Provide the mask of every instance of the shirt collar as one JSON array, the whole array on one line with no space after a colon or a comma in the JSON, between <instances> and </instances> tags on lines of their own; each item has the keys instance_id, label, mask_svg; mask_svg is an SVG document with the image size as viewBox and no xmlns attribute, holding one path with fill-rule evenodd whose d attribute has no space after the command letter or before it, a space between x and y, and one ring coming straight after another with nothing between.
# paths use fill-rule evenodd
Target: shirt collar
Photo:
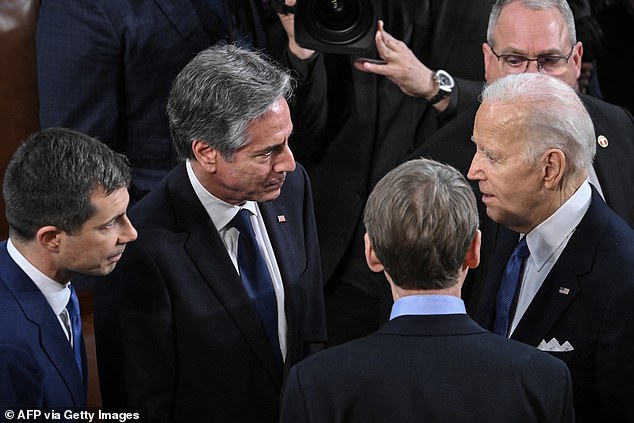
<instances>
[{"instance_id":1,"label":"shirt collar","mask_svg":"<svg viewBox=\"0 0 634 423\"><path fill-rule=\"evenodd\" d=\"M457 297L448 295L430 295L418 294L416 295L409 295L398 299L393 305L390 317L390 320L403 315L429 315L452 314L467 314L463 300Z\"/></svg>"},{"instance_id":2,"label":"shirt collar","mask_svg":"<svg viewBox=\"0 0 634 423\"><path fill-rule=\"evenodd\" d=\"M70 294L69 283L62 284L48 277L29 262L17 249L9 238L7 245L7 249L10 256L14 261L33 282L42 293L56 315L59 315L66 306L70 298Z\"/></svg>"},{"instance_id":3,"label":"shirt collar","mask_svg":"<svg viewBox=\"0 0 634 423\"><path fill-rule=\"evenodd\" d=\"M529 259L533 262L538 270L546 263L551 256L564 241L570 237L582 219L589 207L591 200L592 192L588 182L584 182L570 198L557 210L543 222L526 235L527 244L530 251Z\"/></svg>"},{"instance_id":4,"label":"shirt collar","mask_svg":"<svg viewBox=\"0 0 634 423\"><path fill-rule=\"evenodd\" d=\"M218 198L209 192L200 182L196 176L189 160L187 160L186 165L187 173L191 184L199 200L205 209L218 231L223 230L237 213L242 208L249 210L252 214L257 216L259 211L256 203L252 201L248 201L240 206L234 206Z\"/></svg>"}]
</instances>

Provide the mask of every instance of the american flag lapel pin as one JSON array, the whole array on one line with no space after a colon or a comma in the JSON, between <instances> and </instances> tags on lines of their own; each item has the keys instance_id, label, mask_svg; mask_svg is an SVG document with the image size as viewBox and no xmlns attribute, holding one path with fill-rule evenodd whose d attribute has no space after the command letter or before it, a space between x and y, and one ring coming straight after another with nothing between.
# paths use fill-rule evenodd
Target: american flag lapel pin
<instances>
[{"instance_id":1,"label":"american flag lapel pin","mask_svg":"<svg viewBox=\"0 0 634 423\"><path fill-rule=\"evenodd\" d=\"M570 293L570 289L565 287L560 287L558 292L561 294L566 295L568 295Z\"/></svg>"},{"instance_id":2,"label":"american flag lapel pin","mask_svg":"<svg viewBox=\"0 0 634 423\"><path fill-rule=\"evenodd\" d=\"M286 218L284 214L282 214L277 216L278 223L282 223L286 222Z\"/></svg>"}]
</instances>

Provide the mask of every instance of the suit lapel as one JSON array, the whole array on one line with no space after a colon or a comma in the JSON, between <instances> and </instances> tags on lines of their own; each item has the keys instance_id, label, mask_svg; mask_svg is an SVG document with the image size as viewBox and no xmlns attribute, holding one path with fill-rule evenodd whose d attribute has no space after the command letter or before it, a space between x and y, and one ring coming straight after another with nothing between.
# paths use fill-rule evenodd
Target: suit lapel
<instances>
[{"instance_id":1,"label":"suit lapel","mask_svg":"<svg viewBox=\"0 0 634 423\"><path fill-rule=\"evenodd\" d=\"M35 285L8 255L5 242L0 245L0 272L3 280L24 312L25 318L38 326L40 334L39 338L41 348L55 368L61 378L65 383L76 407L84 407L86 402L84 387L74 356L72 349L55 315L43 294L39 291Z\"/></svg>"},{"instance_id":2,"label":"suit lapel","mask_svg":"<svg viewBox=\"0 0 634 423\"><path fill-rule=\"evenodd\" d=\"M293 216L288 215L284 206L273 201L274 202L258 203L275 255L281 274L283 282L291 281L298 272L292 271L297 267L298 259L296 252L299 247L303 252L303 246L295 246L292 228L296 228L302 226L292 222Z\"/></svg>"},{"instance_id":3,"label":"suit lapel","mask_svg":"<svg viewBox=\"0 0 634 423\"><path fill-rule=\"evenodd\" d=\"M210 289L223 305L226 311L232 318L274 379L281 383L279 372L276 368L272 350L258 316L250 301L239 276L214 225L196 196L187 177L185 167L181 164L179 170L174 173L169 183L169 190L179 223L190 235L185 243L184 248Z\"/></svg>"},{"instance_id":4,"label":"suit lapel","mask_svg":"<svg viewBox=\"0 0 634 423\"><path fill-rule=\"evenodd\" d=\"M485 214L482 219L483 233L491 235L483 236L483 251L484 251L486 239L490 246L485 250L491 252L489 256L483 258L480 268L476 269L480 278L482 287L474 318L481 325L490 330L493 328L495 314L496 298L502 274L507 262L519 239L519 234L508 229L492 221ZM481 276L481 272L487 273Z\"/></svg>"},{"instance_id":5,"label":"suit lapel","mask_svg":"<svg viewBox=\"0 0 634 423\"><path fill-rule=\"evenodd\" d=\"M535 296L511 337L527 344L537 346L557 322L577 295L581 292L582 288L580 281L581 276L591 271L594 253L601 234L608 223L600 217L605 206L597 191L593 188L591 205L559 258Z\"/></svg>"}]
</instances>

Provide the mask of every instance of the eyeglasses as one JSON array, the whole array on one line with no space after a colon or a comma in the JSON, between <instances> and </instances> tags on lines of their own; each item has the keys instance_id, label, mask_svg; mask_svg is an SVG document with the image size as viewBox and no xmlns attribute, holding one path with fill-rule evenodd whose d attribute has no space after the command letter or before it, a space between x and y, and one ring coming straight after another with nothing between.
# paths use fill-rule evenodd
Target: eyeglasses
<instances>
[{"instance_id":1,"label":"eyeglasses","mask_svg":"<svg viewBox=\"0 0 634 423\"><path fill-rule=\"evenodd\" d=\"M514 74L527 72L530 62L536 62L537 69L541 73L545 73L549 75L559 75L563 72L574 50L574 45L572 46L569 54L565 56L547 55L540 56L536 58L529 58L523 55L507 54L498 55L490 44L487 43L495 56L502 65L506 73L510 73Z\"/></svg>"}]
</instances>

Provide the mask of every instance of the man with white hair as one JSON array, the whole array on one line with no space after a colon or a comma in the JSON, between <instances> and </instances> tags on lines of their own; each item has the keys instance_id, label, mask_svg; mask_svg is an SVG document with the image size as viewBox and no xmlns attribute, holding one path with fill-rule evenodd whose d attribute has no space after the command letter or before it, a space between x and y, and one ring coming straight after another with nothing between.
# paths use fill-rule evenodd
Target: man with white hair
<instances>
[{"instance_id":1,"label":"man with white hair","mask_svg":"<svg viewBox=\"0 0 634 423\"><path fill-rule=\"evenodd\" d=\"M634 367L631 359L634 355L634 232L627 223L610 209L587 178L595 152L595 143L593 123L584 105L571 87L557 78L537 73L527 73L500 78L484 90L481 105L476 115L473 136L476 149L467 178L477 182L488 217L521 235L498 231L485 286L474 318L485 328L549 352L563 360L569 367L573 383L575 414L579 422L634 422Z\"/></svg>"}]
</instances>

